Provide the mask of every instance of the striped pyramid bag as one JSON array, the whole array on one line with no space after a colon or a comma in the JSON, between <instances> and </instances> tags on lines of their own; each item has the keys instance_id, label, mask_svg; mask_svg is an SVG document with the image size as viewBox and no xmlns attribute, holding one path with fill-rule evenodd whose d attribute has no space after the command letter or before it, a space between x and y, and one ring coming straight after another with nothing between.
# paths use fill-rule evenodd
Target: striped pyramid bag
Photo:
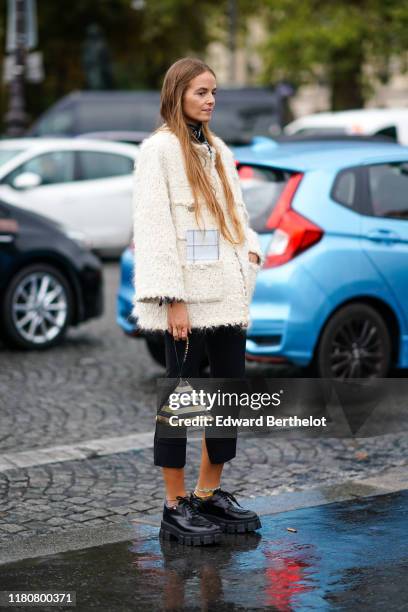
<instances>
[{"instance_id":1,"label":"striped pyramid bag","mask_svg":"<svg viewBox=\"0 0 408 612\"><path fill-rule=\"evenodd\" d=\"M192 392L195 391L186 378L182 378L182 369L186 361L189 345L189 339L187 335L186 341L186 345L182 363L180 367L175 344L175 340L173 339L177 363L179 370L178 381L176 386L166 399L159 409L155 420L160 423L169 424L169 420L171 416L175 416L185 418L192 418L205 415L208 425L213 419L209 411L209 405L205 402L195 401ZM170 395L172 396L174 402L177 403L177 407L170 407ZM183 400L181 403L181 396Z\"/></svg>"}]
</instances>

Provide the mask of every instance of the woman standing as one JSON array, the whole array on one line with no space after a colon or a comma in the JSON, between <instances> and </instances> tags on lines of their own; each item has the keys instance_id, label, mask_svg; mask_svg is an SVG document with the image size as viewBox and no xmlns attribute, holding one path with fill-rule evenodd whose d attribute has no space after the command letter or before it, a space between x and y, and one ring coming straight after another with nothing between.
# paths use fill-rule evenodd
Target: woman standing
<instances>
[{"instance_id":1,"label":"woman standing","mask_svg":"<svg viewBox=\"0 0 408 612\"><path fill-rule=\"evenodd\" d=\"M199 59L185 58L174 63L166 73L161 94L161 114L164 124L142 143L136 166L134 188L135 297L133 313L142 330L164 332L167 377L178 378L187 342L188 349L182 372L184 377L198 377L203 347L208 353L211 377L244 378L246 330L249 322L249 305L263 257L256 233L250 229L233 155L225 143L211 132L208 125L215 107L216 78L211 68ZM232 494L220 488L222 465L236 455L236 439L203 438L200 471L195 491L187 497L184 480L186 438L161 438L156 432L154 443L154 464L162 467L166 493L161 533L166 538L174 537L184 544L205 544L219 541L221 531L234 532L251 531L260 527L259 518L254 512L241 508Z\"/></svg>"}]
</instances>

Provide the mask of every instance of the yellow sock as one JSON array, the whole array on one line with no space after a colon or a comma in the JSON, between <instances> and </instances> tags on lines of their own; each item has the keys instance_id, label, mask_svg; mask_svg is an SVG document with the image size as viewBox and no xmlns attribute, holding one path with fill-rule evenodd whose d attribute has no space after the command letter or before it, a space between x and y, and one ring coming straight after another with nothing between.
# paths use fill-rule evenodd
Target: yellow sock
<instances>
[{"instance_id":1,"label":"yellow sock","mask_svg":"<svg viewBox=\"0 0 408 612\"><path fill-rule=\"evenodd\" d=\"M216 487L212 489L200 489L196 487L194 491L194 495L202 499L205 499L213 495L214 491L219 487Z\"/></svg>"}]
</instances>

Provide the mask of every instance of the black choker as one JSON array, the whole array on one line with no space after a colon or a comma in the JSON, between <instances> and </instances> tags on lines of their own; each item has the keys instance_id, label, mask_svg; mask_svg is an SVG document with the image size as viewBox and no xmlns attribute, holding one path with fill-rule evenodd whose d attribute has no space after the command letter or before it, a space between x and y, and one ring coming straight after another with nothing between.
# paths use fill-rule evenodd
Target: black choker
<instances>
[{"instance_id":1,"label":"black choker","mask_svg":"<svg viewBox=\"0 0 408 612\"><path fill-rule=\"evenodd\" d=\"M206 143L206 139L202 127L202 123L195 124L189 123L187 123L187 124L191 131L194 137L201 143Z\"/></svg>"}]
</instances>

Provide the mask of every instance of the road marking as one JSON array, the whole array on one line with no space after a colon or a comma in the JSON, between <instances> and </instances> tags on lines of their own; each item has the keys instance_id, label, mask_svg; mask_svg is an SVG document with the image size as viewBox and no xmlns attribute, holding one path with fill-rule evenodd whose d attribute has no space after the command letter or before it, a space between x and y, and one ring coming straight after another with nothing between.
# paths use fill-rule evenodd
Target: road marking
<instances>
[{"instance_id":1,"label":"road marking","mask_svg":"<svg viewBox=\"0 0 408 612\"><path fill-rule=\"evenodd\" d=\"M131 451L137 451L149 448L153 448L154 430L149 432L138 433L122 436L95 439L82 441L68 445L61 445L53 447L0 454L0 472L4 472L12 469L32 467L46 464L77 460L82 460L95 457L110 455ZM189 441L200 441L202 436L195 434L189 436Z\"/></svg>"},{"instance_id":2,"label":"road marking","mask_svg":"<svg viewBox=\"0 0 408 612\"><path fill-rule=\"evenodd\" d=\"M130 435L87 440L68 445L62 445L39 449L7 453L0 455L0 472L18 468L24 468L53 463L76 460L81 460L93 457L109 455L123 452L153 448L154 431L149 432L130 434Z\"/></svg>"}]
</instances>

